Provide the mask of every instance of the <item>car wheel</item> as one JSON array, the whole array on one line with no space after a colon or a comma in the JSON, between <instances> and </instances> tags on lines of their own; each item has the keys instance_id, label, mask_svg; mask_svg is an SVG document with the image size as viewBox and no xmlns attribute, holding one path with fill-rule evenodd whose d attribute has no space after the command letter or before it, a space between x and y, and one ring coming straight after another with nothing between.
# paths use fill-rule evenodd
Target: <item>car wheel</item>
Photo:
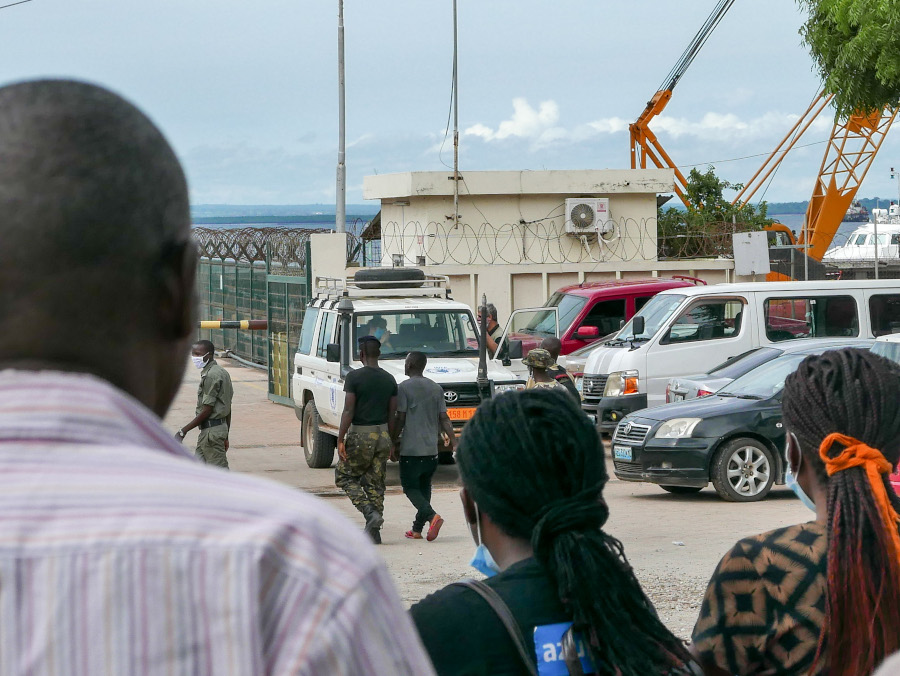
<instances>
[{"instance_id":1,"label":"car wheel","mask_svg":"<svg viewBox=\"0 0 900 676\"><path fill-rule=\"evenodd\" d=\"M767 495L774 481L775 471L775 463L771 452L761 442L748 438L739 438L730 441L722 446L717 452L712 465L711 480L720 497L728 501L749 502L761 500Z\"/></svg>"},{"instance_id":2,"label":"car wheel","mask_svg":"<svg viewBox=\"0 0 900 676\"><path fill-rule=\"evenodd\" d=\"M662 485L661 488L666 491L673 494L693 494L697 493L702 490L702 487L682 486L670 486Z\"/></svg>"},{"instance_id":3,"label":"car wheel","mask_svg":"<svg viewBox=\"0 0 900 676\"><path fill-rule=\"evenodd\" d=\"M315 402L311 401L306 404L304 411L303 428L304 432L303 445L306 462L310 468L329 468L333 461L336 444L336 438L319 430L319 418Z\"/></svg>"}]
</instances>

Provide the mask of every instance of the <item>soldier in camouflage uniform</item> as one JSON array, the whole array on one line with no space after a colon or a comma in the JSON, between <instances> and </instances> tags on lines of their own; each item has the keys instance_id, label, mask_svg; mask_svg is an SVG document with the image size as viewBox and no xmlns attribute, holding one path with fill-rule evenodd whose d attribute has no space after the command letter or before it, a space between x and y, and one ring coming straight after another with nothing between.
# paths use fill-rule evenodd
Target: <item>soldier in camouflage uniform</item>
<instances>
[{"instance_id":1,"label":"soldier in camouflage uniform","mask_svg":"<svg viewBox=\"0 0 900 676\"><path fill-rule=\"evenodd\" d=\"M523 360L523 364L531 368L531 376L526 385L526 389L539 388L549 388L564 387L547 370L555 365L555 361L547 349L539 348L535 348L530 351Z\"/></svg>"},{"instance_id":2,"label":"soldier in camouflage uniform","mask_svg":"<svg viewBox=\"0 0 900 676\"><path fill-rule=\"evenodd\" d=\"M233 387L229 373L217 363L214 357L215 348L212 342L204 340L193 345L191 359L196 367L202 369L197 401L196 416L190 423L178 431L176 437L182 441L186 433L195 427L200 428L196 451L197 456L206 463L228 469L226 454L229 443L228 439L231 422L231 407L233 395Z\"/></svg>"},{"instance_id":3,"label":"soldier in camouflage uniform","mask_svg":"<svg viewBox=\"0 0 900 676\"><path fill-rule=\"evenodd\" d=\"M366 518L365 530L376 544L381 544L380 531L383 521L386 464L392 448L391 435L396 410L398 389L394 377L379 367L380 341L373 336L362 336L359 340L361 368L350 371L345 380L345 402L340 425L338 440L339 461L335 473L335 482L348 496L353 504Z\"/></svg>"}]
</instances>

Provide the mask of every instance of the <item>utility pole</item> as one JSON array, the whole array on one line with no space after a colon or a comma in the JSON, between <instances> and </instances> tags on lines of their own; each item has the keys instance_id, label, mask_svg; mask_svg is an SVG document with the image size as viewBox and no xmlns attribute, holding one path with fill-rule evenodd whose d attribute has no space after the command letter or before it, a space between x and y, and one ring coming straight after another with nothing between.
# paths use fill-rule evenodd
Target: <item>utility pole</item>
<instances>
[{"instance_id":1,"label":"utility pole","mask_svg":"<svg viewBox=\"0 0 900 676\"><path fill-rule=\"evenodd\" d=\"M338 64L339 96L338 100L339 112L339 137L336 188L336 232L341 233L346 232L346 175L345 152L345 90L344 61L344 33L343 10L343 0L338 0Z\"/></svg>"},{"instance_id":2,"label":"utility pole","mask_svg":"<svg viewBox=\"0 0 900 676\"><path fill-rule=\"evenodd\" d=\"M454 228L458 227L459 223L459 140L458 117L458 42L457 19L457 0L453 0L453 104L454 126L454 222Z\"/></svg>"}]
</instances>

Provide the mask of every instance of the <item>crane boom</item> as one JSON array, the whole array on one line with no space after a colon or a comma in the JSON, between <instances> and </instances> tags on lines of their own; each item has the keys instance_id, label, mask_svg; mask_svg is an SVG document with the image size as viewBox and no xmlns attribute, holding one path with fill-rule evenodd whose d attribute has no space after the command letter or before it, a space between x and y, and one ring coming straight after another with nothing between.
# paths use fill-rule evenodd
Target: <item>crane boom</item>
<instances>
[{"instance_id":1,"label":"crane boom","mask_svg":"<svg viewBox=\"0 0 900 676\"><path fill-rule=\"evenodd\" d=\"M733 4L735 0L718 0L716 5L667 76L636 121L629 126L631 145L631 169L647 168L648 161L658 168L673 168L675 173L675 192L685 205L689 206L686 194L687 180L668 155L649 126L651 121L663 111L670 100L674 89L697 55Z\"/></svg>"},{"instance_id":2,"label":"crane boom","mask_svg":"<svg viewBox=\"0 0 900 676\"><path fill-rule=\"evenodd\" d=\"M799 240L801 244L808 244L807 255L820 262L831 243L847 211L852 202L898 112L896 108L886 108L882 111L865 114L853 114L844 122L835 122L822 162L806 215L806 224Z\"/></svg>"},{"instance_id":3,"label":"crane boom","mask_svg":"<svg viewBox=\"0 0 900 676\"><path fill-rule=\"evenodd\" d=\"M807 245L806 254L818 262L822 260L898 112L898 108L886 108L880 112L853 115L845 122L834 123L806 215L804 228L798 242ZM648 164L674 170L674 191L686 207L691 207L687 194L687 179L662 146L650 127L652 120L663 112L673 95L673 90L733 4L735 0L718 0L716 5L636 121L629 126L632 169L647 168ZM748 203L773 175L783 160L832 100L833 96L823 91L814 98L807 110L797 121L733 200L734 205ZM782 233L793 244L794 238L792 231L782 224L776 223L765 229Z\"/></svg>"}]
</instances>

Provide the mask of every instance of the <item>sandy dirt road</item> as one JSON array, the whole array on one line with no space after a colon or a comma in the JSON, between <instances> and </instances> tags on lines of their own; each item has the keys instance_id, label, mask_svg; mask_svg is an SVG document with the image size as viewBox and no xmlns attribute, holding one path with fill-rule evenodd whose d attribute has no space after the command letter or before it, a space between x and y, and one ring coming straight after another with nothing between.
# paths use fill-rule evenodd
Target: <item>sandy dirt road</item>
<instances>
[{"instance_id":1,"label":"sandy dirt road","mask_svg":"<svg viewBox=\"0 0 900 676\"><path fill-rule=\"evenodd\" d=\"M737 504L721 501L711 487L693 496L671 496L655 486L622 482L612 477L605 491L611 514L606 530L621 540L635 572L666 624L680 636L688 639L709 578L722 555L741 537L810 519L812 515L783 487L761 503ZM229 460L232 469L271 479L314 493L362 527L362 518L335 488L333 470L308 469L299 442L300 425L292 409L267 401L266 372L239 366L228 360L219 360L232 374L235 396ZM467 566L475 546L463 519L458 497L458 477L454 466L439 467L433 504L447 522L436 542L408 541L402 535L410 526L415 511L400 490L397 464L389 463L383 544L379 549L405 602L412 603L453 580L479 575ZM164 423L174 432L193 417L199 373L189 363L184 383ZM196 445L196 430L183 442L189 447Z\"/></svg>"}]
</instances>

